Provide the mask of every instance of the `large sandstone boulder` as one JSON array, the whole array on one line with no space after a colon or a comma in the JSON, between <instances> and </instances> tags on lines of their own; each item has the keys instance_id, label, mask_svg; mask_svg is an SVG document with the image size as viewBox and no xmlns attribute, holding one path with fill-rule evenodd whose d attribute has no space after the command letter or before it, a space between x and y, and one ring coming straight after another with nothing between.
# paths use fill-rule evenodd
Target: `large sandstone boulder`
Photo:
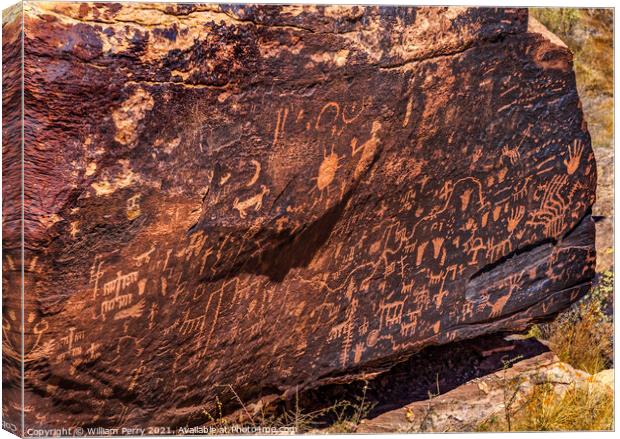
<instances>
[{"instance_id":1,"label":"large sandstone boulder","mask_svg":"<svg viewBox=\"0 0 620 439\"><path fill-rule=\"evenodd\" d=\"M3 217L6 389L19 388L20 316L24 312L25 426L189 426L204 423L219 400L225 412L270 395L286 398L301 389L350 380L388 367L425 347L500 331L519 330L568 306L589 288L595 262L594 231L590 217L596 182L595 163L576 91L570 52L543 28L530 25L525 9L46 3L24 3L24 161L21 169L18 137L5 137L5 157L13 157L17 168L5 161L5 205ZM18 20L4 22L5 53L16 52ZM20 271L24 270L25 309L20 310ZM22 407L17 397L7 410L7 417ZM19 201L21 171L24 179L23 207ZM23 268L20 240L24 231Z\"/></svg>"}]
</instances>

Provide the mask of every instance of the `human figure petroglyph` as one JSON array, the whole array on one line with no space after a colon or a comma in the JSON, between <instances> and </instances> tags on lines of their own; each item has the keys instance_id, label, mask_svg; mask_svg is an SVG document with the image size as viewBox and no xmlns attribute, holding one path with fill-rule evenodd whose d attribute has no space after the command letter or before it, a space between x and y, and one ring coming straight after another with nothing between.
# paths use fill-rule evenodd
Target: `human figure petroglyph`
<instances>
[{"instance_id":1,"label":"human figure petroglyph","mask_svg":"<svg viewBox=\"0 0 620 439\"><path fill-rule=\"evenodd\" d=\"M473 317L474 313L474 303L469 301L466 301L462 308L460 321L466 321L472 317Z\"/></svg>"},{"instance_id":2,"label":"human figure petroglyph","mask_svg":"<svg viewBox=\"0 0 620 439\"><path fill-rule=\"evenodd\" d=\"M478 254L482 251L486 250L488 248L484 242L481 237L472 234L468 239L468 240L464 242L464 249L467 255L470 256L470 264L473 265L478 263Z\"/></svg>"},{"instance_id":3,"label":"human figure petroglyph","mask_svg":"<svg viewBox=\"0 0 620 439\"><path fill-rule=\"evenodd\" d=\"M87 350L86 349L87 359L88 361L92 361L100 357L101 355L100 349L101 345L101 344L95 342L91 342Z\"/></svg>"},{"instance_id":4,"label":"human figure petroglyph","mask_svg":"<svg viewBox=\"0 0 620 439\"><path fill-rule=\"evenodd\" d=\"M75 327L70 327L67 332L67 334L59 339L58 344L59 348L63 351L57 355L56 360L57 363L61 363L66 361L71 360L70 369L70 374L74 375L76 371L74 368L82 362L81 357L83 353L87 353L90 351L84 351L84 347L81 343L85 337L85 331L76 329ZM93 356L88 354L87 358Z\"/></svg>"},{"instance_id":5,"label":"human figure petroglyph","mask_svg":"<svg viewBox=\"0 0 620 439\"><path fill-rule=\"evenodd\" d=\"M444 201L444 202L449 200L454 190L454 186L455 186L451 180L446 180L448 181L445 181L439 192L438 197L440 200Z\"/></svg>"}]
</instances>

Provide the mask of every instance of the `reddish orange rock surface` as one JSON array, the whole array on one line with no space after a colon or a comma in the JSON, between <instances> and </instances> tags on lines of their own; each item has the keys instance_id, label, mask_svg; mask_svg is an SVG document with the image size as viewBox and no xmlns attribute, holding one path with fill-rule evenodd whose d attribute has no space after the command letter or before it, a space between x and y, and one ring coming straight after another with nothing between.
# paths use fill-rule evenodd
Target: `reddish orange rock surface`
<instances>
[{"instance_id":1,"label":"reddish orange rock surface","mask_svg":"<svg viewBox=\"0 0 620 439\"><path fill-rule=\"evenodd\" d=\"M488 333L522 329L567 307L588 289L595 269L594 231L590 215L596 181L595 163L576 90L570 51L540 27L528 25L527 9L51 3L24 3L24 163L20 162L19 108L10 88L3 90L3 104L18 115L5 121L4 163L4 353L7 420L19 413L21 229L24 233L24 337L25 423L27 427L128 427L201 425L220 399L226 412L238 403L230 388L247 404L271 394L289 398L296 390L345 381L389 366L428 345L448 343ZM5 64L18 49L20 13L3 21ZM2 73L20 86L18 63ZM24 177L23 207L19 178Z\"/></svg>"}]
</instances>

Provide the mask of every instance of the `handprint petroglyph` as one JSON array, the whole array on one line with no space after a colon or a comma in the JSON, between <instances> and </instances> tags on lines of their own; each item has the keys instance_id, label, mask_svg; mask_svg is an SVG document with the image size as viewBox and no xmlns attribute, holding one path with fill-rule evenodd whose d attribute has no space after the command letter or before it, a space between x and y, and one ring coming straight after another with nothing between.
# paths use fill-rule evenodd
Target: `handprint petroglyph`
<instances>
[{"instance_id":1,"label":"handprint petroglyph","mask_svg":"<svg viewBox=\"0 0 620 439\"><path fill-rule=\"evenodd\" d=\"M563 162L566 166L567 171L568 175L573 175L579 166L581 157L584 151L584 143L580 139L576 139L568 150L568 159L564 159Z\"/></svg>"}]
</instances>

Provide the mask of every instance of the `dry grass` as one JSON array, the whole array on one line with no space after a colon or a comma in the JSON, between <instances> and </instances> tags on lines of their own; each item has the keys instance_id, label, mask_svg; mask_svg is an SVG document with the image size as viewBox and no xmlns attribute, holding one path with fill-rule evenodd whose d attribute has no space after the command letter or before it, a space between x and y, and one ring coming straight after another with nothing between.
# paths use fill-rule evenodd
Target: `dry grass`
<instances>
[{"instance_id":1,"label":"dry grass","mask_svg":"<svg viewBox=\"0 0 620 439\"><path fill-rule=\"evenodd\" d=\"M333 406L327 409L326 415L331 415L333 420L331 424L326 430L327 433L354 433L362 420L366 418L375 404L367 401L366 394L368 387L367 382L363 388L362 395L357 397L352 403L346 400L338 402Z\"/></svg>"},{"instance_id":2,"label":"dry grass","mask_svg":"<svg viewBox=\"0 0 620 439\"><path fill-rule=\"evenodd\" d=\"M529 398L522 404L515 408L508 408L505 416L498 415L478 426L477 431L596 431L613 429L613 391L602 386L591 386L587 388L577 387L571 387L562 394L559 394L551 383L543 383L535 386Z\"/></svg>"},{"instance_id":3,"label":"dry grass","mask_svg":"<svg viewBox=\"0 0 620 439\"><path fill-rule=\"evenodd\" d=\"M251 426L257 428L263 428L293 431L297 434L306 433L319 428L326 433L354 433L362 420L367 417L374 404L366 401L367 384L363 389L363 394L352 401L344 400L339 401L328 407L312 411L307 411L300 407L298 395L296 395L294 408L290 410L283 410L276 413L273 407L262 407L257 411L250 410L243 402L231 386L227 386L239 404L244 415L244 421L240 423L236 422L223 414L222 405L219 398L216 398L215 410L203 412L208 419L207 426L213 428L213 434L221 434L230 430L232 426Z\"/></svg>"},{"instance_id":4,"label":"dry grass","mask_svg":"<svg viewBox=\"0 0 620 439\"><path fill-rule=\"evenodd\" d=\"M530 332L531 336L548 341L552 350L560 359L576 368L592 374L611 367L613 355L613 322L603 311L608 301L612 300L614 279L613 272L608 271L601 274L597 285L574 307L560 316L553 322L534 326Z\"/></svg>"},{"instance_id":5,"label":"dry grass","mask_svg":"<svg viewBox=\"0 0 620 439\"><path fill-rule=\"evenodd\" d=\"M560 395L551 383L537 384L525 403L513 404L505 404L504 416L497 416L477 427L483 431L564 431L587 430L608 430L613 428L613 391L603 386L571 387ZM534 326L530 332L530 335L548 342L552 350L562 361L571 365L575 368L594 374L613 366L613 322L603 311L613 299L614 272L608 271L600 274L598 283L579 303L552 322ZM508 394L512 389L516 395L520 383L513 382L505 384Z\"/></svg>"}]
</instances>

